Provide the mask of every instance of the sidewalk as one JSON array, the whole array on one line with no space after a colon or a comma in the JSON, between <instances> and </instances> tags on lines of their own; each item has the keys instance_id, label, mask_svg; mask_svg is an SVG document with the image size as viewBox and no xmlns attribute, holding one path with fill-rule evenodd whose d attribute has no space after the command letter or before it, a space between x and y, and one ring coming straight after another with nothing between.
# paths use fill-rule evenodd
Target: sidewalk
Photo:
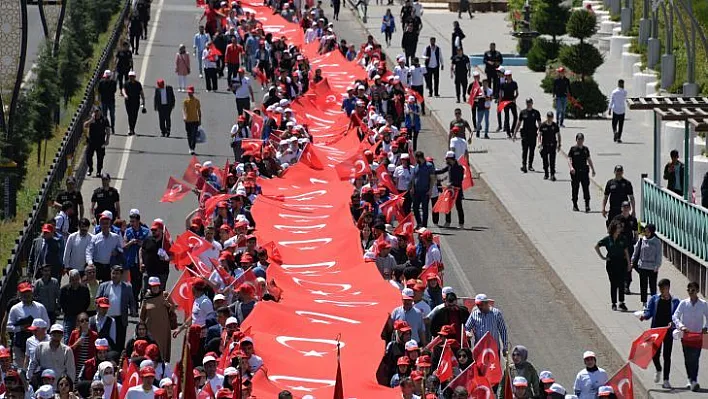
<instances>
[{"instance_id":1,"label":"sidewalk","mask_svg":"<svg viewBox=\"0 0 708 399\"><path fill-rule=\"evenodd\" d=\"M630 313L641 308L638 295L632 295L627 298L630 314L610 311L607 279L603 263L594 252L594 244L607 233L600 212L602 192L606 181L614 176L613 169L616 164L623 164L626 178L633 183L637 205L640 210L640 173L652 173L652 126L642 125L642 114L628 113L622 144L613 143L609 120L568 120L562 132L563 152L573 145L575 134L583 131L598 173L591 186L591 214L571 212L569 173L565 155L557 158L558 182L543 181L540 156L536 154L535 165L537 173L524 174L519 171L521 154L520 144L506 140L506 133L490 133L491 140L474 139L471 148L471 164L487 183L594 322L623 358L627 358L633 340L649 327L649 322L641 322ZM452 23L458 16L446 10L426 9L423 15L423 29L416 54L422 54L431 37L435 37L441 49L445 68L440 74L440 97L426 99L426 106L444 127L453 117L453 108L463 108L463 116L471 122L468 104L456 104L453 82L449 75ZM516 40L509 34L511 29L504 13L477 13L472 21L468 17L458 20L467 37L463 42L466 54L479 54L487 50L490 41L494 41L501 53L516 53ZM651 364L647 370L632 367L638 380L656 399L665 397L694 398L705 396L705 389L700 393L687 392L684 388L687 379L680 345L674 345L671 384L678 388L668 393L653 382L654 369ZM534 98L534 107L543 114L552 109L551 96L543 92L539 85L543 75L522 67L514 67L514 78L519 84L519 104L529 97ZM604 93L610 93L620 75L621 65L606 63L597 70L596 79ZM671 279L674 296L685 297L686 278L666 260L659 277ZM386 43L380 29L382 17L388 7L369 5L366 28L381 43ZM391 47L383 49L391 59L404 52L400 49L401 33L399 29L394 35ZM698 381L708 385L708 368L704 359ZM496 117L490 114L490 132L496 130ZM441 148L430 152L434 156L444 153L445 149ZM638 291L638 277L635 273L633 291ZM400 7L390 7L394 15L399 16ZM586 348L578 348L579 355ZM607 370L611 374L617 370Z\"/></svg>"}]
</instances>

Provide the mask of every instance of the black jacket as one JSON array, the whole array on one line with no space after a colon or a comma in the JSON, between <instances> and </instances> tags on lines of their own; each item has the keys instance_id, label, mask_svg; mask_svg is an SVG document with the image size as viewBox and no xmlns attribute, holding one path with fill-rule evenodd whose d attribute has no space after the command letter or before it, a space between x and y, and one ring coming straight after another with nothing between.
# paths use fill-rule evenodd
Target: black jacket
<instances>
[{"instance_id":1,"label":"black jacket","mask_svg":"<svg viewBox=\"0 0 708 399\"><path fill-rule=\"evenodd\" d=\"M402 36L402 40L401 45L403 49L409 52L414 53L417 47L418 41L418 34L412 31L405 31Z\"/></svg>"},{"instance_id":2,"label":"black jacket","mask_svg":"<svg viewBox=\"0 0 708 399\"><path fill-rule=\"evenodd\" d=\"M169 85L165 86L167 97L167 102L170 108L170 109L174 109L175 105L175 97L173 87ZM156 112L161 104L161 100L160 89L156 87L154 94L154 108Z\"/></svg>"}]
</instances>

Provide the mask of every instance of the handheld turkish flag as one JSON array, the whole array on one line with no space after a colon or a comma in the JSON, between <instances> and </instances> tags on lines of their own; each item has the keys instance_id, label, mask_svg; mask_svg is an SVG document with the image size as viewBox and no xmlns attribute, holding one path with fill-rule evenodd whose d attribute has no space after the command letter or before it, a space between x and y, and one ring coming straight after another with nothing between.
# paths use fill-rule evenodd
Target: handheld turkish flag
<instances>
[{"instance_id":1,"label":"handheld turkish flag","mask_svg":"<svg viewBox=\"0 0 708 399\"><path fill-rule=\"evenodd\" d=\"M201 166L197 157L192 155L190 162L183 175L182 180L183 180L193 185L196 185L198 180L201 178L201 174L199 170Z\"/></svg>"},{"instance_id":2,"label":"handheld turkish flag","mask_svg":"<svg viewBox=\"0 0 708 399\"><path fill-rule=\"evenodd\" d=\"M511 374L506 372L506 376L504 378L505 389L504 396L505 397L501 399L513 399L515 398L514 391Z\"/></svg>"},{"instance_id":3,"label":"handheld turkish flag","mask_svg":"<svg viewBox=\"0 0 708 399\"><path fill-rule=\"evenodd\" d=\"M464 370L448 384L447 388L454 389L460 386L465 387L469 394L468 399L490 399L495 397L491 385L485 376L480 374L476 364L474 362Z\"/></svg>"},{"instance_id":4,"label":"handheld turkish flag","mask_svg":"<svg viewBox=\"0 0 708 399\"><path fill-rule=\"evenodd\" d=\"M261 155L261 149L263 142L261 139L243 139L241 142L241 149L245 152L250 152L256 155Z\"/></svg>"},{"instance_id":5,"label":"handheld turkish flag","mask_svg":"<svg viewBox=\"0 0 708 399\"><path fill-rule=\"evenodd\" d=\"M182 182L171 176L170 177L166 189L161 198L160 202L174 202L178 201L182 199L191 192L190 188L186 183Z\"/></svg>"},{"instance_id":6,"label":"handheld turkish flag","mask_svg":"<svg viewBox=\"0 0 708 399\"><path fill-rule=\"evenodd\" d=\"M634 399L633 386L633 375L630 363L626 363L614 376L610 378L606 385L612 386L618 399Z\"/></svg>"},{"instance_id":7,"label":"handheld turkish flag","mask_svg":"<svg viewBox=\"0 0 708 399\"><path fill-rule=\"evenodd\" d=\"M170 293L169 297L176 306L184 311L186 316L192 312L192 306L194 299L191 287L192 285L192 277L191 273L184 270Z\"/></svg>"},{"instance_id":8,"label":"handheld turkish flag","mask_svg":"<svg viewBox=\"0 0 708 399\"><path fill-rule=\"evenodd\" d=\"M113 387L111 391L111 395L110 399L120 399L120 397L118 389L118 384L113 384Z\"/></svg>"},{"instance_id":9,"label":"handheld turkish flag","mask_svg":"<svg viewBox=\"0 0 708 399\"><path fill-rule=\"evenodd\" d=\"M423 349L432 351L434 348L443 343L443 339L441 336L437 336L431 340L425 347L426 348Z\"/></svg>"},{"instance_id":10,"label":"handheld turkish flag","mask_svg":"<svg viewBox=\"0 0 708 399\"><path fill-rule=\"evenodd\" d=\"M399 221L405 218L406 215L403 214L403 204L405 200L405 193L399 193L401 194L394 195L387 201L381 204L380 207L381 212L384 214L387 223L391 223L394 217Z\"/></svg>"},{"instance_id":11,"label":"handheld turkish flag","mask_svg":"<svg viewBox=\"0 0 708 399\"><path fill-rule=\"evenodd\" d=\"M317 170L323 170L324 167L318 155L316 154L314 146L310 143L307 143L305 147L300 156L300 161L311 168Z\"/></svg>"},{"instance_id":12,"label":"handheld turkish flag","mask_svg":"<svg viewBox=\"0 0 708 399\"><path fill-rule=\"evenodd\" d=\"M497 108L497 112L499 113L503 112L503 111L508 105L512 103L512 101L508 100L504 100L499 102Z\"/></svg>"},{"instance_id":13,"label":"handheld turkish flag","mask_svg":"<svg viewBox=\"0 0 708 399\"><path fill-rule=\"evenodd\" d=\"M437 369L433 373L438 377L441 382L445 382L453 378L453 359L454 357L451 346L455 341L453 340L446 340L444 346L443 344L443 349Z\"/></svg>"},{"instance_id":14,"label":"handheld turkish flag","mask_svg":"<svg viewBox=\"0 0 708 399\"><path fill-rule=\"evenodd\" d=\"M421 281L425 282L432 276L439 278L440 272L444 267L443 267L442 263L438 262L434 262L429 265L426 269L422 271L418 278Z\"/></svg>"},{"instance_id":15,"label":"handheld turkish flag","mask_svg":"<svg viewBox=\"0 0 708 399\"><path fill-rule=\"evenodd\" d=\"M392 193L397 193L399 192L394 183L389 173L386 165L383 163L376 168L376 173L379 184L385 187Z\"/></svg>"},{"instance_id":16,"label":"handheld turkish flag","mask_svg":"<svg viewBox=\"0 0 708 399\"><path fill-rule=\"evenodd\" d=\"M253 71L254 75L260 83L261 85L265 85L267 81L267 77L265 73L259 68L254 66Z\"/></svg>"},{"instance_id":17,"label":"handheld turkish flag","mask_svg":"<svg viewBox=\"0 0 708 399\"><path fill-rule=\"evenodd\" d=\"M337 343L337 367L336 378L335 382L333 399L344 399L343 384L342 373L341 369L340 352L340 346L338 341Z\"/></svg>"},{"instance_id":18,"label":"handheld turkish flag","mask_svg":"<svg viewBox=\"0 0 708 399\"><path fill-rule=\"evenodd\" d=\"M424 100L423 96L419 93L417 91L413 90L409 87L407 87L405 88L406 98L413 95L415 98L417 103L422 103Z\"/></svg>"},{"instance_id":19,"label":"handheld turkish flag","mask_svg":"<svg viewBox=\"0 0 708 399\"><path fill-rule=\"evenodd\" d=\"M264 120L263 116L257 114L247 110L243 110L250 116L250 126L251 136L256 139L262 139L262 129L264 124Z\"/></svg>"},{"instance_id":20,"label":"handheld turkish flag","mask_svg":"<svg viewBox=\"0 0 708 399\"><path fill-rule=\"evenodd\" d=\"M207 200L211 198L216 195L219 195L219 191L210 184L207 183L202 185L201 192L200 191L199 201L200 207L205 207L206 205Z\"/></svg>"},{"instance_id":21,"label":"handheld turkish flag","mask_svg":"<svg viewBox=\"0 0 708 399\"><path fill-rule=\"evenodd\" d=\"M127 394L129 388L139 385L141 381L137 367L134 362L129 362L129 366L126 373L126 377L123 382L120 394L120 398L125 398Z\"/></svg>"},{"instance_id":22,"label":"handheld turkish flag","mask_svg":"<svg viewBox=\"0 0 708 399\"><path fill-rule=\"evenodd\" d=\"M432 209L433 212L446 214L450 213L456 201L458 193L458 189L454 187L446 187L443 192L439 197L435 205Z\"/></svg>"},{"instance_id":23,"label":"handheld turkish flag","mask_svg":"<svg viewBox=\"0 0 708 399\"><path fill-rule=\"evenodd\" d=\"M415 222L412 212L406 216L406 217L399 221L399 223L394 230L394 235L404 235L408 237L409 242L414 242L414 235L413 237Z\"/></svg>"},{"instance_id":24,"label":"handheld turkish flag","mask_svg":"<svg viewBox=\"0 0 708 399\"><path fill-rule=\"evenodd\" d=\"M224 284L224 285L229 286L233 281L233 276L232 276L220 265L218 261L212 258L209 258L210 262L211 262L213 267L217 272L219 276L219 277Z\"/></svg>"},{"instance_id":25,"label":"handheld turkish flag","mask_svg":"<svg viewBox=\"0 0 708 399\"><path fill-rule=\"evenodd\" d=\"M633 341L628 360L634 363L643 369L647 368L656 352L658 351L668 331L669 327L662 327L660 328L654 328L644 331L638 338Z\"/></svg>"},{"instance_id":26,"label":"handheld turkish flag","mask_svg":"<svg viewBox=\"0 0 708 399\"><path fill-rule=\"evenodd\" d=\"M254 273L252 269L248 269L245 273L238 277L234 283L234 287L238 288L241 285L245 283L252 285L254 287L257 298L261 298L263 293L260 285L257 280L257 276Z\"/></svg>"},{"instance_id":27,"label":"handheld turkish flag","mask_svg":"<svg viewBox=\"0 0 708 399\"><path fill-rule=\"evenodd\" d=\"M463 155L458 159L458 163L463 167L464 172L462 184L462 189L463 191L474 186L474 182L469 164L467 158Z\"/></svg>"},{"instance_id":28,"label":"handheld turkish flag","mask_svg":"<svg viewBox=\"0 0 708 399\"><path fill-rule=\"evenodd\" d=\"M479 95L481 91L481 87L479 83L479 81L475 80L472 85L472 87L469 94L468 93L468 98L467 103L472 106L473 106L477 96L479 96Z\"/></svg>"},{"instance_id":29,"label":"handheld turkish flag","mask_svg":"<svg viewBox=\"0 0 708 399\"><path fill-rule=\"evenodd\" d=\"M708 335L701 332L684 332L682 340L683 345L689 347L697 349L708 349Z\"/></svg>"},{"instance_id":30,"label":"handheld turkish flag","mask_svg":"<svg viewBox=\"0 0 708 399\"><path fill-rule=\"evenodd\" d=\"M502 368L499 356L499 349L496 341L488 331L476 344L473 349L472 353L480 373L488 379L491 385L496 385L500 383L502 379Z\"/></svg>"},{"instance_id":31,"label":"handheld turkish flag","mask_svg":"<svg viewBox=\"0 0 708 399\"><path fill-rule=\"evenodd\" d=\"M197 396L197 399L214 399L215 395L211 386L211 383L207 381L207 382Z\"/></svg>"},{"instance_id":32,"label":"handheld turkish flag","mask_svg":"<svg viewBox=\"0 0 708 399\"><path fill-rule=\"evenodd\" d=\"M173 261L180 270L191 263L191 261L187 255L191 253L195 258L213 246L201 237L190 231L187 231L180 235L172 246L170 252L173 258Z\"/></svg>"},{"instance_id":33,"label":"handheld turkish flag","mask_svg":"<svg viewBox=\"0 0 708 399\"><path fill-rule=\"evenodd\" d=\"M341 180L348 180L352 178L356 178L367 175L372 173L370 166L365 157L359 151L355 154L334 167L338 175Z\"/></svg>"}]
</instances>

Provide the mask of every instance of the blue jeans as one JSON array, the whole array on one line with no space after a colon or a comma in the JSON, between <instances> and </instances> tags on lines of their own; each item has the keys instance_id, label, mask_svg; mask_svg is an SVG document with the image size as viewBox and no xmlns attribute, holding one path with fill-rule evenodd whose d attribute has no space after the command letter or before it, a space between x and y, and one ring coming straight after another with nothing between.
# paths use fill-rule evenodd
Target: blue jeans
<instances>
[{"instance_id":1,"label":"blue jeans","mask_svg":"<svg viewBox=\"0 0 708 399\"><path fill-rule=\"evenodd\" d=\"M64 335L63 340L64 344L68 344L69 337L76 326L77 316L72 316L64 315L63 327L64 329Z\"/></svg>"},{"instance_id":2,"label":"blue jeans","mask_svg":"<svg viewBox=\"0 0 708 399\"><path fill-rule=\"evenodd\" d=\"M106 119L110 119L110 125L114 134L115 130L115 102L107 103L103 103L102 101L101 106L101 111L103 115Z\"/></svg>"},{"instance_id":3,"label":"blue jeans","mask_svg":"<svg viewBox=\"0 0 708 399\"><path fill-rule=\"evenodd\" d=\"M487 135L489 131L489 109L477 107L477 123L476 130L478 134L481 130L482 125L482 121L484 118L485 126L485 130L484 128L485 135Z\"/></svg>"},{"instance_id":4,"label":"blue jeans","mask_svg":"<svg viewBox=\"0 0 708 399\"><path fill-rule=\"evenodd\" d=\"M699 364L699 360L701 353L701 348L697 348L687 347L684 343L683 347L683 351L685 360L685 364L687 375L689 380L693 382L697 382L698 376Z\"/></svg>"},{"instance_id":5,"label":"blue jeans","mask_svg":"<svg viewBox=\"0 0 708 399\"><path fill-rule=\"evenodd\" d=\"M427 227L427 223L429 210L429 204L430 198L428 195L428 190L420 192L414 192L413 197L413 211L416 221L417 225L421 227ZM422 204L422 217L420 210Z\"/></svg>"},{"instance_id":6,"label":"blue jeans","mask_svg":"<svg viewBox=\"0 0 708 399\"><path fill-rule=\"evenodd\" d=\"M565 97L556 97L555 105L556 111L557 120L559 125L563 125L568 101L567 97L563 96Z\"/></svg>"}]
</instances>

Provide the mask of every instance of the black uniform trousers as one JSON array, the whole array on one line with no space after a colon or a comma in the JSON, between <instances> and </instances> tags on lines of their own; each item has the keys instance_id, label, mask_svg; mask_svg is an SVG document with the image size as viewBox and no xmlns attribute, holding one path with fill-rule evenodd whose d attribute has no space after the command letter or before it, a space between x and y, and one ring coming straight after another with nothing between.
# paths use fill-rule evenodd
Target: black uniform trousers
<instances>
[{"instance_id":1,"label":"black uniform trousers","mask_svg":"<svg viewBox=\"0 0 708 399\"><path fill-rule=\"evenodd\" d=\"M138 117L140 109L140 105L139 101L130 101L126 100L125 102L126 110L128 118L129 130L130 132L134 132Z\"/></svg>"},{"instance_id":2,"label":"black uniform trousers","mask_svg":"<svg viewBox=\"0 0 708 399\"><path fill-rule=\"evenodd\" d=\"M607 258L606 269L610 284L610 290L611 302L614 306L619 298L619 303L623 303L625 299L625 281L627 264L625 260L615 260Z\"/></svg>"},{"instance_id":3,"label":"black uniform trousers","mask_svg":"<svg viewBox=\"0 0 708 399\"><path fill-rule=\"evenodd\" d=\"M527 133L521 132L522 158L522 167L528 166L529 168L532 167L535 154L534 149L535 151L537 136L534 132L529 132Z\"/></svg>"},{"instance_id":4,"label":"black uniform trousers","mask_svg":"<svg viewBox=\"0 0 708 399\"><path fill-rule=\"evenodd\" d=\"M169 136L171 129L171 116L172 108L168 105L159 105L158 108L159 125L161 133L164 135Z\"/></svg>"},{"instance_id":5,"label":"black uniform trousers","mask_svg":"<svg viewBox=\"0 0 708 399\"><path fill-rule=\"evenodd\" d=\"M612 116L612 129L614 133L614 138L615 140L620 139L623 131L623 127L625 118L625 114L621 114L613 113Z\"/></svg>"},{"instance_id":6,"label":"black uniform trousers","mask_svg":"<svg viewBox=\"0 0 708 399\"><path fill-rule=\"evenodd\" d=\"M461 186L458 190L458 194L455 203L456 210L458 215L458 222L462 225L465 221L463 205L463 197L464 199L462 188L461 190ZM450 213L445 214L445 219L446 223L451 223L452 216L452 212L448 212Z\"/></svg>"},{"instance_id":7,"label":"black uniform trousers","mask_svg":"<svg viewBox=\"0 0 708 399\"><path fill-rule=\"evenodd\" d=\"M105 148L101 145L94 145L88 144L86 151L87 151L86 156L87 164L89 172L93 172L93 158L94 152L97 157L96 168L98 174L100 174L102 170L105 154Z\"/></svg>"},{"instance_id":8,"label":"black uniform trousers","mask_svg":"<svg viewBox=\"0 0 708 399\"><path fill-rule=\"evenodd\" d=\"M573 204L577 204L578 199L578 195L580 186L582 186L583 194L585 202L589 203L590 199L589 184L589 170L578 170L576 169L574 174L572 172L571 176L572 200Z\"/></svg>"},{"instance_id":9,"label":"black uniform trousers","mask_svg":"<svg viewBox=\"0 0 708 399\"><path fill-rule=\"evenodd\" d=\"M218 68L204 68L204 72L206 87L206 91L214 91L218 90Z\"/></svg>"},{"instance_id":10,"label":"black uniform trousers","mask_svg":"<svg viewBox=\"0 0 708 399\"><path fill-rule=\"evenodd\" d=\"M556 168L555 170L557 148L555 144L553 145L543 145L540 154L542 158L543 164L544 173L548 174L550 168L550 174L555 176Z\"/></svg>"},{"instance_id":11,"label":"black uniform trousers","mask_svg":"<svg viewBox=\"0 0 708 399\"><path fill-rule=\"evenodd\" d=\"M463 101L466 101L466 92L468 83L468 79L466 75L458 76L456 75L454 79L456 94L456 98L458 103L460 100L460 95L462 94Z\"/></svg>"},{"instance_id":12,"label":"black uniform trousers","mask_svg":"<svg viewBox=\"0 0 708 399\"><path fill-rule=\"evenodd\" d=\"M440 66L434 68L426 67L427 71L426 76L425 74L426 83L430 97L439 95L439 78Z\"/></svg>"},{"instance_id":13,"label":"black uniform trousers","mask_svg":"<svg viewBox=\"0 0 708 399\"><path fill-rule=\"evenodd\" d=\"M508 136L511 136L515 129L517 123L518 117L517 109L516 104L512 102L507 105L504 109L504 117L505 119L504 124L504 128ZM513 122L509 125L509 113L510 111L513 117Z\"/></svg>"}]
</instances>

